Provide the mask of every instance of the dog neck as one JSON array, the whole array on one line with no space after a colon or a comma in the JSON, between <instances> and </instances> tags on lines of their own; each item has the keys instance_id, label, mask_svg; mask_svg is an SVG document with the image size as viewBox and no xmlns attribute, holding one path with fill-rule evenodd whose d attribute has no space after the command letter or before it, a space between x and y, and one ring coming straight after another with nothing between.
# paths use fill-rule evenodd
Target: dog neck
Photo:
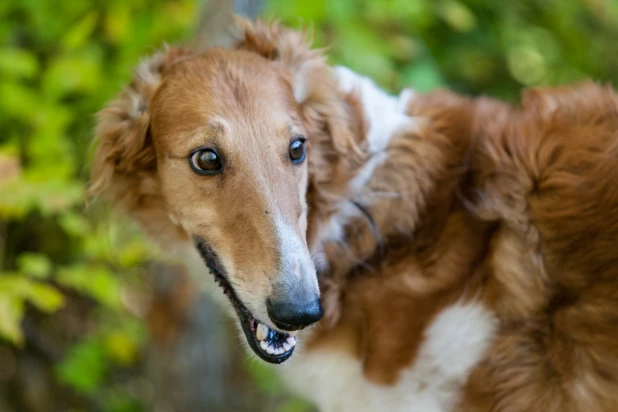
<instances>
[{"instance_id":1,"label":"dog neck","mask_svg":"<svg viewBox=\"0 0 618 412\"><path fill-rule=\"evenodd\" d=\"M467 162L472 145L474 105L467 99L440 92L418 95L407 89L397 96L392 96L381 90L369 79L342 67L336 67L336 74L340 104L347 106L349 128L356 133L355 139L363 155L357 157L355 153L341 153L330 162L338 167L324 168L331 174L326 178L321 169L310 168L311 180L308 202L310 208L308 238L308 244L318 270L327 318L331 324L337 320L339 301L345 290L349 276L378 266L398 252L411 253L430 249L440 236L453 210L463 207L458 195L461 183L466 174Z\"/></svg>"},{"instance_id":2,"label":"dog neck","mask_svg":"<svg viewBox=\"0 0 618 412\"><path fill-rule=\"evenodd\" d=\"M330 164L317 163L319 167L312 167L308 200L310 208L308 238L308 245L321 277L322 289L333 289L349 271L379 253L386 245L393 228L393 223L400 224L396 216L388 217L392 207L409 198L407 191L402 192L402 184L408 189L414 188L397 178L391 179L396 164L391 157L392 150L401 138L416 133L420 126L420 120L408 115L407 111L415 93L407 89L397 96L388 95L371 80L341 66L334 69L338 86L338 102L346 107L348 129L353 132L359 151L349 150L331 158ZM413 219L405 219L403 235L411 235L414 228ZM422 196L407 205L419 210ZM337 136L329 136L333 140L337 140ZM324 151L317 150L318 157ZM329 306L328 297L324 303Z\"/></svg>"}]
</instances>

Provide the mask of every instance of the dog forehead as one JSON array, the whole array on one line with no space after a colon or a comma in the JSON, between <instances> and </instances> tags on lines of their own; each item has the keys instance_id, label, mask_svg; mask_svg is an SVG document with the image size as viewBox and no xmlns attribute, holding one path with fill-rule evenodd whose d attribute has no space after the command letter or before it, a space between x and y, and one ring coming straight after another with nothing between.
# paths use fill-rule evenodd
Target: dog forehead
<instances>
[{"instance_id":1,"label":"dog forehead","mask_svg":"<svg viewBox=\"0 0 618 412\"><path fill-rule=\"evenodd\" d=\"M288 105L293 103L292 92L287 73L275 64L254 53L242 51L222 51L216 50L190 58L182 60L175 64L164 74L162 83L157 95L159 103L169 100L177 103L181 100L193 105L202 105L211 110L226 110L242 107L259 108L276 107L284 104ZM264 102L270 103L265 107Z\"/></svg>"},{"instance_id":2,"label":"dog forehead","mask_svg":"<svg viewBox=\"0 0 618 412\"><path fill-rule=\"evenodd\" d=\"M260 56L245 51L214 51L175 63L165 75L161 84L151 103L151 119L153 130L158 135L183 135L196 133L196 129L209 128L220 129L218 134L244 135L252 129L261 129L277 135L286 135L290 125L298 123L299 115L286 74L275 65Z\"/></svg>"}]
</instances>

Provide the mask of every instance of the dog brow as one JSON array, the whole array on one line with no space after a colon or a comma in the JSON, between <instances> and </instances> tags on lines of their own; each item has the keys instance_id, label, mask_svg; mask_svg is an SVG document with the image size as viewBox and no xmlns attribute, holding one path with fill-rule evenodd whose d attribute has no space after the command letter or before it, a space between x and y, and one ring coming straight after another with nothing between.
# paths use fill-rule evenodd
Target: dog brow
<instances>
[{"instance_id":1,"label":"dog brow","mask_svg":"<svg viewBox=\"0 0 618 412\"><path fill-rule=\"evenodd\" d=\"M293 137L301 133L302 128L301 127L299 123L295 120L290 120L287 126L287 131L288 135Z\"/></svg>"},{"instance_id":2,"label":"dog brow","mask_svg":"<svg viewBox=\"0 0 618 412\"><path fill-rule=\"evenodd\" d=\"M217 135L223 133L224 129L224 127L222 123L218 121L213 121L209 122L210 129Z\"/></svg>"}]
</instances>

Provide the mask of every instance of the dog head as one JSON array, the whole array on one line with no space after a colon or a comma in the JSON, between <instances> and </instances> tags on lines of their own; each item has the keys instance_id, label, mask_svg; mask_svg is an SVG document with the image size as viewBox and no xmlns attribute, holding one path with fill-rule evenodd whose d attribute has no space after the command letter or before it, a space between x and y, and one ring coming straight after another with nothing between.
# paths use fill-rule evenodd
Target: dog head
<instances>
[{"instance_id":1,"label":"dog head","mask_svg":"<svg viewBox=\"0 0 618 412\"><path fill-rule=\"evenodd\" d=\"M323 150L341 150L350 138L340 105L335 104L337 96L333 77L320 52L310 50L303 34L274 25L241 22L243 37L231 50L213 50L197 55L185 50L169 49L148 59L137 67L132 83L100 113L97 131L98 145L92 168L92 193L103 193L130 213L151 233L165 233L170 243L170 235L192 241L233 305L250 346L259 357L271 363L280 363L292 355L296 341L295 332L320 320L322 315L316 271L307 247L307 190L311 165L310 157Z\"/></svg>"}]
</instances>

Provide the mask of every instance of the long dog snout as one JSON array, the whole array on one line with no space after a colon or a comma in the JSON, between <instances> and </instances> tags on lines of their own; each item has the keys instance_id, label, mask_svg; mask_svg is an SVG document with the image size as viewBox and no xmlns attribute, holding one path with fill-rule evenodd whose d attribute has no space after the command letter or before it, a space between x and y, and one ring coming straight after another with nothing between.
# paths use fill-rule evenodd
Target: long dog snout
<instances>
[{"instance_id":1,"label":"long dog snout","mask_svg":"<svg viewBox=\"0 0 618 412\"><path fill-rule=\"evenodd\" d=\"M299 330L319 321L322 317L324 312L320 300L320 295L315 268L304 240L299 233L300 229L296 231L290 226L278 221L277 228L280 245L280 265L279 270L280 276L274 285L273 293L266 301L266 307L269 318L278 328L288 331Z\"/></svg>"}]
</instances>

